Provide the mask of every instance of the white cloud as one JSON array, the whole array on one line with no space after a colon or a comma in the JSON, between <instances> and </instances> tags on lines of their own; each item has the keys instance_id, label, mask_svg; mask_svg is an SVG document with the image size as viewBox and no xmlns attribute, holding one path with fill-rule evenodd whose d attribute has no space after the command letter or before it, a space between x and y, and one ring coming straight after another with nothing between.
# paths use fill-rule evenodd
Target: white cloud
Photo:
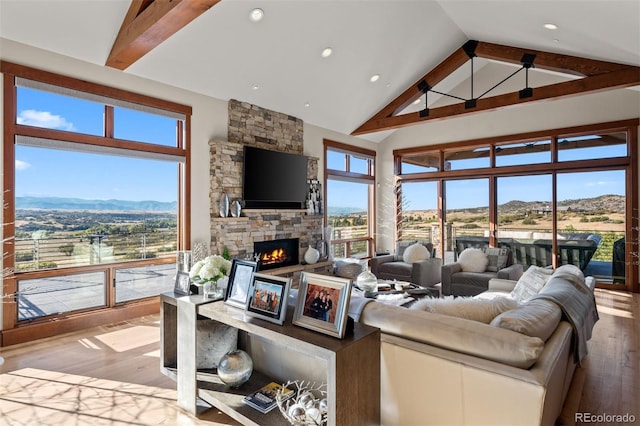
<instances>
[{"instance_id":1,"label":"white cloud","mask_svg":"<svg viewBox=\"0 0 640 426\"><path fill-rule=\"evenodd\" d=\"M28 110L21 111L17 119L17 123L20 124L45 128L62 130L73 131L75 130L73 124L69 122L63 117L59 115L54 115L47 111L38 111L30 109Z\"/></svg>"},{"instance_id":2,"label":"white cloud","mask_svg":"<svg viewBox=\"0 0 640 426\"><path fill-rule=\"evenodd\" d=\"M590 187L601 186L611 185L616 184L616 182L608 181L598 181L594 182L588 182L587 181L586 186Z\"/></svg>"},{"instance_id":3,"label":"white cloud","mask_svg":"<svg viewBox=\"0 0 640 426\"><path fill-rule=\"evenodd\" d=\"M17 160L16 158L15 163L15 167L16 171L25 170L31 166L30 164L21 160Z\"/></svg>"}]
</instances>

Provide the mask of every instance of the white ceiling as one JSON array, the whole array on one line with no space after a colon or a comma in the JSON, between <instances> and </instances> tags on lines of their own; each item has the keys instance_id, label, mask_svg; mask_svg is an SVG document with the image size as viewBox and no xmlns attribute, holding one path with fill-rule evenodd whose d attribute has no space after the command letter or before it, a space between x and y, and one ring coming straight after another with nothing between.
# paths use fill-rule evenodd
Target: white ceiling
<instances>
[{"instance_id":1,"label":"white ceiling","mask_svg":"<svg viewBox=\"0 0 640 426\"><path fill-rule=\"evenodd\" d=\"M348 134L397 96L469 39L640 66L640 0L504 0L496 1L474 0L409 1L405 0L223 0L123 72L133 74L224 100L234 98L298 117L311 124ZM96 64L104 65L131 0L0 0L0 37L48 50ZM258 23L249 22L249 13L255 6L263 9L266 17ZM333 55L323 60L319 54L326 47L333 47ZM382 139L388 132L363 136L376 141ZM559 28L551 32L542 26L553 22ZM368 78L379 73L380 79L372 84ZM484 71L495 73L495 63ZM454 88L459 82L448 81L447 86ZM459 73L461 82L467 74Z\"/></svg>"}]
</instances>

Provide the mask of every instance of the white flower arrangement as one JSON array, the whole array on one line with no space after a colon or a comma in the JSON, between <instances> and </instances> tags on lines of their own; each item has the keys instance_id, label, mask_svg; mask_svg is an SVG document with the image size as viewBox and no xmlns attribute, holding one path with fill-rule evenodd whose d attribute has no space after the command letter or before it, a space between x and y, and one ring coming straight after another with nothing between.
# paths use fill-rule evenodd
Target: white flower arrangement
<instances>
[{"instance_id":1,"label":"white flower arrangement","mask_svg":"<svg viewBox=\"0 0 640 426\"><path fill-rule=\"evenodd\" d=\"M191 268L189 275L192 280L196 283L203 284L207 282L216 282L221 278L228 277L231 269L231 261L227 260L219 255L212 255L195 263Z\"/></svg>"}]
</instances>

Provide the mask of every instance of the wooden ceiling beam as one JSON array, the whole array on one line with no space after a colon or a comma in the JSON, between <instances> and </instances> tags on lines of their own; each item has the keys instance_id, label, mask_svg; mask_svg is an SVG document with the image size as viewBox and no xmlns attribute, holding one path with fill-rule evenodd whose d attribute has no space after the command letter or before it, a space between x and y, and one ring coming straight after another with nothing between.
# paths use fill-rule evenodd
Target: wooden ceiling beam
<instances>
[{"instance_id":1,"label":"wooden ceiling beam","mask_svg":"<svg viewBox=\"0 0 640 426\"><path fill-rule=\"evenodd\" d=\"M572 56L507 46L483 42L478 42L475 52L478 57L495 60L520 65L522 64L521 60L525 54L534 54L535 58L533 63L535 68L559 72L567 74L576 75L581 77L601 74L615 71L619 71L628 67L627 65L589 59Z\"/></svg>"},{"instance_id":2,"label":"wooden ceiling beam","mask_svg":"<svg viewBox=\"0 0 640 426\"><path fill-rule=\"evenodd\" d=\"M106 63L107 66L122 70L127 68L178 31L219 2L221 0L132 0L132 2L114 43Z\"/></svg>"},{"instance_id":3,"label":"wooden ceiling beam","mask_svg":"<svg viewBox=\"0 0 640 426\"><path fill-rule=\"evenodd\" d=\"M359 135L399 128L432 120L442 119L454 116L498 109L508 106L548 99L559 98L610 89L629 87L640 84L640 67L533 50L482 42L469 41L461 47L355 130L350 134ZM517 92L486 98L476 99L476 107L467 108L461 103L434 108L430 108L427 116L421 117L420 112L400 113L424 93L417 87L424 81L432 88L469 60L468 50L478 57L521 65L524 55L534 55L533 67L582 77L580 79L533 88L533 96L521 98Z\"/></svg>"},{"instance_id":4,"label":"wooden ceiling beam","mask_svg":"<svg viewBox=\"0 0 640 426\"><path fill-rule=\"evenodd\" d=\"M626 69L565 82L534 88L532 97L520 98L518 92L505 94L487 98L481 98L477 100L476 107L466 109L464 103L459 103L430 109L428 116L421 117L420 112L416 112L370 120L358 128L352 135L360 135L379 131L396 129L428 121L448 118L461 115L495 110L509 106L551 99L561 98L613 89L631 87L640 84L640 68L629 66Z\"/></svg>"}]
</instances>

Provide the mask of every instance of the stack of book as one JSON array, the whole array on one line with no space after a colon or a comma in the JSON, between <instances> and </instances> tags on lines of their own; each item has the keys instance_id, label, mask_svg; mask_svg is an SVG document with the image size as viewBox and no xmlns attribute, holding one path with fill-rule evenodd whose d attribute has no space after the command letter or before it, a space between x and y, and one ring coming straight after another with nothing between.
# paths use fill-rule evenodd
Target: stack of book
<instances>
[{"instance_id":1,"label":"stack of book","mask_svg":"<svg viewBox=\"0 0 640 426\"><path fill-rule=\"evenodd\" d=\"M263 413L267 413L277 406L276 396L278 391L281 391L283 395L282 400L285 400L289 398L294 394L293 390L286 388L275 382L271 382L244 397L243 402L255 409Z\"/></svg>"}]
</instances>

